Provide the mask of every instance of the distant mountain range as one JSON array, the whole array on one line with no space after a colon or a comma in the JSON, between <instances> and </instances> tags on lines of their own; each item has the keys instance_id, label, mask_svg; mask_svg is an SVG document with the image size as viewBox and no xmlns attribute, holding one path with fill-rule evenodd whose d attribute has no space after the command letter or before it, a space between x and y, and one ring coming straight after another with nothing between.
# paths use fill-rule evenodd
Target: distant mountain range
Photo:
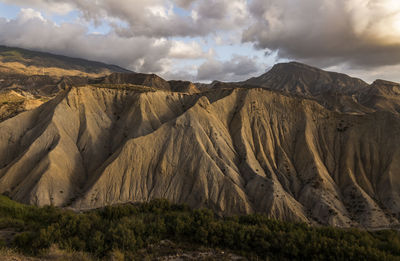
<instances>
[{"instance_id":1,"label":"distant mountain range","mask_svg":"<svg viewBox=\"0 0 400 261\"><path fill-rule=\"evenodd\" d=\"M185 203L195 208L208 207L220 215L242 214L260 212L279 219L345 227L358 226L373 228L398 226L400 215L400 84L379 80L370 85L359 79L293 62L275 65L267 74L238 83L215 82L209 85L180 81L167 81L156 75L127 72L122 68L75 59L38 53L28 57L29 52L16 48L23 58L1 58L4 74L0 78L0 115L3 119L0 125L0 192L18 201L38 205L52 205L84 209L90 209L116 203L147 201L153 198L165 198L178 203ZM7 66L15 62L38 68L55 68L61 72L75 70L82 73L61 75L30 75L23 68L19 71Z\"/></svg>"}]
</instances>

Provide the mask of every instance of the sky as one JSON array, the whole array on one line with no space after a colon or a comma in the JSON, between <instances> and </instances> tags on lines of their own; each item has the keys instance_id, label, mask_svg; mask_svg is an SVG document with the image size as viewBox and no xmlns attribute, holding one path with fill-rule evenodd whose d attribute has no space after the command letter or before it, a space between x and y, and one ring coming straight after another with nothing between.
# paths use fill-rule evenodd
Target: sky
<instances>
[{"instance_id":1,"label":"sky","mask_svg":"<svg viewBox=\"0 0 400 261\"><path fill-rule=\"evenodd\" d=\"M193 0L0 0L0 45L19 47L116 64L136 72L155 73L167 79L180 79L205 82L216 80L225 81L239 81L263 74L278 62L297 61L328 70L346 73L372 83L377 78L400 82L400 0Z\"/></svg>"}]
</instances>

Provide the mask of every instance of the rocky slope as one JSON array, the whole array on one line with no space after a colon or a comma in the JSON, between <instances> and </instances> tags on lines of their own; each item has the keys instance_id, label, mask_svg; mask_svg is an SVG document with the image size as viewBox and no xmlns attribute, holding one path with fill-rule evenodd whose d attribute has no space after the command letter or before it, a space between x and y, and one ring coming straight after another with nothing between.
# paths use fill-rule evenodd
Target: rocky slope
<instances>
[{"instance_id":1,"label":"rocky slope","mask_svg":"<svg viewBox=\"0 0 400 261\"><path fill-rule=\"evenodd\" d=\"M0 192L18 201L39 205L51 204L82 209L94 208L114 203L144 201L154 198L166 198L174 202L188 204L193 207L208 207L221 215L262 212L274 218L340 226L384 227L397 225L400 211L400 124L398 84L379 81L370 86L362 81L346 76L319 71L297 70L292 68L293 64L277 65L280 72L273 72L287 83L276 85L279 79L256 88L253 84L224 84L200 92L195 86L178 82L167 82L154 75L130 74L126 75L114 74L96 83L61 90L56 98L33 110L22 113L0 123ZM326 88L333 89L342 84L340 100L331 99L326 104L322 103ZM304 88L292 88L290 84L300 78ZM110 88L114 85L125 88Z\"/></svg>"}]
</instances>

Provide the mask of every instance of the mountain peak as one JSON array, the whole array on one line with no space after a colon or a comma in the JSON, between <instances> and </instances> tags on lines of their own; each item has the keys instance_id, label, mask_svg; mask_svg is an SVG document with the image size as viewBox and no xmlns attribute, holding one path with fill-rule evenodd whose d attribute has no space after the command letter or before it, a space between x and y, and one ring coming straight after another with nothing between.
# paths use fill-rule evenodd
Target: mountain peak
<instances>
[{"instance_id":1,"label":"mountain peak","mask_svg":"<svg viewBox=\"0 0 400 261\"><path fill-rule=\"evenodd\" d=\"M252 78L242 83L245 84L256 85L295 94L308 95L317 95L322 93L334 91L347 92L351 92L367 86L367 83L357 78L353 78L345 74L325 71L318 68L297 62L291 62L287 63L280 63L273 66L271 70L258 77Z\"/></svg>"},{"instance_id":2,"label":"mountain peak","mask_svg":"<svg viewBox=\"0 0 400 261\"><path fill-rule=\"evenodd\" d=\"M321 78L327 80L327 81L334 80L338 78L354 79L358 81L363 81L360 79L351 77L351 76L341 73L326 71L322 69L295 61L291 61L293 62L275 64L266 74L276 73L283 74L289 74L293 77L299 77L297 76L312 78L307 80L313 80L317 79L321 80Z\"/></svg>"},{"instance_id":3,"label":"mountain peak","mask_svg":"<svg viewBox=\"0 0 400 261\"><path fill-rule=\"evenodd\" d=\"M388 86L390 87L395 86L399 86L400 84L395 82L379 79L375 80L372 84L372 86Z\"/></svg>"},{"instance_id":4,"label":"mountain peak","mask_svg":"<svg viewBox=\"0 0 400 261\"><path fill-rule=\"evenodd\" d=\"M271 70L281 69L294 70L309 70L320 71L324 71L320 69L309 65L294 61L290 61L292 62L280 63L278 63L273 66Z\"/></svg>"}]
</instances>

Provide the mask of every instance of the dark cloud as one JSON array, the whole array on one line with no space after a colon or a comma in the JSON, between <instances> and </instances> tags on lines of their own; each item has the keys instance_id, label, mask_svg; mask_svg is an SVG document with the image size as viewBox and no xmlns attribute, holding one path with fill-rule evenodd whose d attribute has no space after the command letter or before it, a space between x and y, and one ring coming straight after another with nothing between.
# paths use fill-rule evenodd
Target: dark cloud
<instances>
[{"instance_id":1,"label":"dark cloud","mask_svg":"<svg viewBox=\"0 0 400 261\"><path fill-rule=\"evenodd\" d=\"M324 67L344 63L356 66L371 66L392 65L400 63L400 2L393 0L342 0L332 1L310 0L253 0L249 8L253 18L253 24L243 32L243 42L253 42L257 48L278 51L278 57L304 61Z\"/></svg>"},{"instance_id":2,"label":"dark cloud","mask_svg":"<svg viewBox=\"0 0 400 261\"><path fill-rule=\"evenodd\" d=\"M158 5L151 5L147 3L142 5L140 13L136 13L136 8L134 12L120 12L118 8L114 13L111 8L104 8L108 16L118 18L127 23L127 26L115 26L116 31L124 36L141 35L152 37L163 37L188 36L192 37L201 36L205 36L219 31L234 30L243 26L247 23L248 14L247 9L246 0L203 0L191 2L190 16L180 16L170 11L173 1L159 1ZM118 6L113 0L112 5Z\"/></svg>"}]
</instances>

